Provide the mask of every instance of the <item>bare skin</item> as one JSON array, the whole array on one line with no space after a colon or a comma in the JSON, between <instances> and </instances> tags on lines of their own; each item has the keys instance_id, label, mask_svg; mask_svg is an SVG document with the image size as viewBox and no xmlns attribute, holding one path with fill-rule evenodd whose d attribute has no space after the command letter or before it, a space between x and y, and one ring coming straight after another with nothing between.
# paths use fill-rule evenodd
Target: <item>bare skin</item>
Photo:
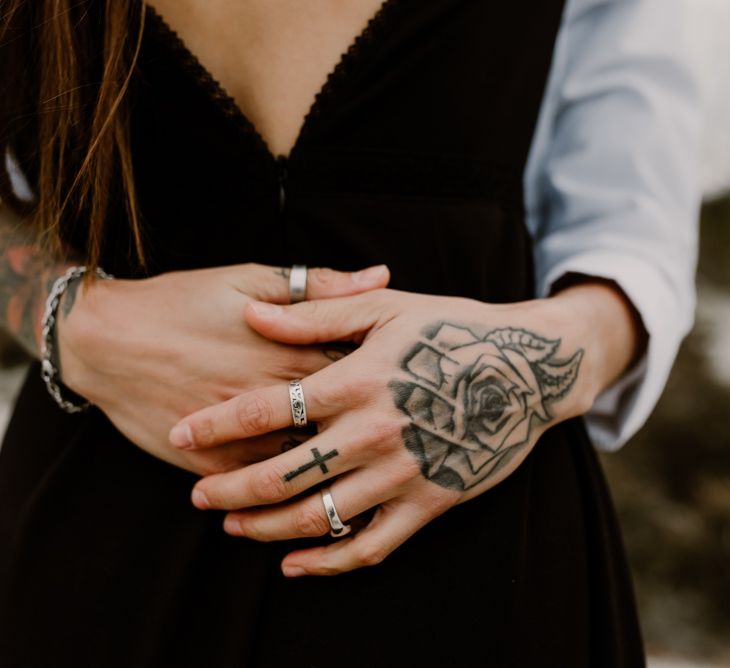
<instances>
[{"instance_id":1,"label":"bare skin","mask_svg":"<svg viewBox=\"0 0 730 668\"><path fill-rule=\"evenodd\" d=\"M484 492L505 479L520 465L547 427L588 411L598 393L611 384L629 364L639 342L626 302L610 287L588 283L566 289L552 298L498 306L466 299L381 290L353 297L281 307L254 303L247 305L246 321L260 333L276 341L305 343L351 338L363 341L354 353L302 381L308 417L318 423L318 434L307 442L270 459L236 471L204 478L195 487L191 499L198 508L231 510L223 527L229 534L267 541L326 535L329 526L316 488L327 479L341 519L346 522L371 509L376 511L368 526L339 542L294 551L285 557L281 565L285 576L331 575L379 563L416 531L449 508ZM287 398L274 386L248 393L189 416L169 434L172 443L186 451L202 450L235 440L258 436L291 423Z\"/></svg>"},{"instance_id":2,"label":"bare skin","mask_svg":"<svg viewBox=\"0 0 730 668\"><path fill-rule=\"evenodd\" d=\"M464 324L477 306L467 303L463 321L449 321L465 304L463 300L377 292L359 299L340 301L342 312L317 310L317 323L306 337L306 315L298 320L299 334L293 334L287 325L311 305L298 306L271 320L247 306L248 322L259 332L276 340L302 343L344 337L365 337L362 349L308 380L308 405L324 431L312 441L252 467L201 480L192 497L199 508L221 508L233 511L224 527L229 533L262 540L278 540L324 534L329 529L317 493L292 504L290 499L326 477L337 477L338 505L348 519L377 506L376 520L354 539L289 555L282 564L285 575L332 574L378 562L422 525L452 505L468 499L504 479L520 464L546 426L588 411L595 397L627 368L645 346L645 335L630 305L616 287L584 277L566 285L551 299L499 307L485 305L482 323ZM162 14L206 67L218 79L257 128L273 154L289 154L314 96L344 51L382 4L382 0L351 2L324 0L303 3L293 0L200 3L194 0L155 0L151 4ZM439 448L422 444L413 425L404 427L404 414L416 422L423 418L411 399L414 377L385 382L389 372L377 362L389 357L394 371L424 344L424 333L438 328L485 340L481 346L511 356L534 356L535 346L558 350L543 358L528 394L541 400L534 416L522 421L525 432L502 461L492 460L490 446L483 450L482 475L473 477L454 454L450 466L436 458ZM171 434L171 442L187 452L256 436L289 423L287 398L273 388L241 396L187 418ZM322 387L336 388L323 402L330 410L316 416L319 386L314 378L327 378ZM412 318L415 348L402 339ZM495 395L489 399L492 413L505 412ZM257 428L247 430L245 416L253 411ZM371 389L368 396L358 395L360 385ZM363 507L348 506L354 499L365 500ZM420 516L412 508L430 508ZM428 316L420 315L423 301ZM354 404L344 399L358 396ZM394 331L392 340L383 332Z\"/></svg>"},{"instance_id":3,"label":"bare skin","mask_svg":"<svg viewBox=\"0 0 730 668\"><path fill-rule=\"evenodd\" d=\"M314 300L374 291L368 295L283 308L272 318L251 300L285 303L285 277L281 268L246 266L175 274L137 282L103 282L77 296L76 305L59 330L67 384L99 405L133 441L156 456L199 473L231 472L203 479L196 488L196 506L232 510L225 528L230 533L267 541L322 534L328 529L317 494L286 503L328 475L346 474L334 489L345 521L366 509L353 506L353 499L368 499L368 507L380 506L378 521L353 539L330 547L290 554L283 564L286 575L333 574L378 562L436 514L497 484L516 468L547 426L587 411L596 395L628 367L645 344L644 335L620 290L588 281L546 300L496 307L466 300L372 290L387 284L387 273L365 285L353 285L350 275L331 276ZM289 155L315 96L341 56L382 4L382 0L344 1L234 0L154 0L151 4L179 34L204 65L221 82L256 127L273 155ZM515 455L488 476L470 479L466 470L408 441L423 417L405 395L430 367L422 364L409 376L398 375L444 325L492 352L534 369L521 394L534 400L522 440L511 444ZM308 444L280 432L290 425L284 379L304 376L313 420L321 420L324 430ZM344 358L311 355L313 344L352 338L363 341L362 349ZM209 362L221 348L236 356L241 369L257 363L255 378L238 380ZM488 415L507 415L501 386L492 378L481 396ZM24 307L37 327L39 287ZM29 283L59 268L41 265L41 271L22 272ZM166 440L165 431L184 414L220 402L182 421ZM261 462L252 466L240 455L247 447ZM18 255L4 251L5 264L19 266ZM376 443L362 426L380 425ZM261 291L261 271L270 272L271 284ZM172 297L177 294L200 296L181 304ZM294 360L288 347L293 343L304 356ZM412 507L432 508L418 516L407 511ZM448 363L467 365L454 353ZM471 426L467 433L479 437L479 429ZM441 475L443 466L459 475ZM7 308L8 323L18 328ZM536 348L545 352L533 360Z\"/></svg>"},{"instance_id":4,"label":"bare skin","mask_svg":"<svg viewBox=\"0 0 730 668\"><path fill-rule=\"evenodd\" d=\"M317 92L341 56L382 4L382 0L313 0L306 2L295 0L249 0L242 2L223 0L204 2L197 0L154 0L148 3L162 15L204 65L233 97L260 133L274 155L288 155L295 142L304 118Z\"/></svg>"},{"instance_id":5,"label":"bare skin","mask_svg":"<svg viewBox=\"0 0 730 668\"><path fill-rule=\"evenodd\" d=\"M167 444L166 434L170 426L188 412L255 386L310 373L341 357L339 349L299 350L292 356L249 330L242 318L243 307L251 298L282 302L288 297L285 269L245 265L196 273L179 273L137 282L99 282L87 291L74 284L64 297L58 329L64 383L100 407L126 436L148 452L173 464L203 474L227 469L279 453L292 437L283 433L246 446L224 446L213 457L176 451ZM287 154L295 142L306 113L331 69L380 5L379 0L356 3L317 0L310 3L218 0L210 3L164 0L149 3L164 17L233 96L257 128L274 155ZM0 259L2 323L33 357L39 355L41 315L50 286L69 266L47 261L32 244L32 237L18 219L0 205ZM387 270L369 283L353 283L350 275L323 270L310 272L310 286L321 299L387 285ZM240 367L248 369L244 377L226 376L214 353L216 346L231 347ZM182 331L163 342L147 314L171 314L172 310ZM207 317L208 329L199 326L207 304L226 303L226 315ZM197 291L201 297L192 307L189 301L176 310L173 295ZM124 344L132 333L141 355L124 355ZM135 390L135 375L146 378L147 394ZM148 365L135 371L129 364L113 364L124 358ZM185 377L182 385L172 375L173 369ZM265 362L272 357L278 360L273 371ZM210 346L209 355L198 354Z\"/></svg>"},{"instance_id":6,"label":"bare skin","mask_svg":"<svg viewBox=\"0 0 730 668\"><path fill-rule=\"evenodd\" d=\"M77 281L69 286L59 306L57 328L59 357L55 361L61 369L63 383L102 409L118 429L140 448L170 464L201 474L230 470L280 453L293 437L287 430L246 443L230 443L205 454L180 452L167 443L167 430L186 414L250 388L307 375L332 363L342 351L328 347L293 347L270 342L251 330L243 320L243 310L251 298L283 303L288 300L288 284L285 268L249 264L195 271L175 272L138 281L99 281L87 288ZM68 264L50 262L33 243L31 234L21 221L0 203L0 324L34 357L39 357L41 320L50 286L68 269ZM384 286L390 277L386 268L381 266L368 274L357 276L324 268L310 269L307 288L309 296L332 297Z\"/></svg>"}]
</instances>

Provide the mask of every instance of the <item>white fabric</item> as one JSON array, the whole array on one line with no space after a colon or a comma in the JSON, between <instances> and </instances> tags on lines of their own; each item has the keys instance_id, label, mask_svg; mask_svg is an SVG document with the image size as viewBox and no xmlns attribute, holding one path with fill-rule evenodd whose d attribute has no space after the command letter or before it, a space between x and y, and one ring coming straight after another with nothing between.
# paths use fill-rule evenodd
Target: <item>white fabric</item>
<instances>
[{"instance_id":1,"label":"white fabric","mask_svg":"<svg viewBox=\"0 0 730 668\"><path fill-rule=\"evenodd\" d=\"M639 312L650 337L647 353L639 365L600 396L587 418L588 430L597 448L616 450L644 423L662 392L681 340L693 324L695 300L694 281L697 250L697 224L700 196L698 180L702 117L698 74L688 27L697 0L568 0L554 56L554 60L525 176L528 226L534 237L538 295L548 295L553 283L568 271L616 280Z\"/></svg>"}]
</instances>

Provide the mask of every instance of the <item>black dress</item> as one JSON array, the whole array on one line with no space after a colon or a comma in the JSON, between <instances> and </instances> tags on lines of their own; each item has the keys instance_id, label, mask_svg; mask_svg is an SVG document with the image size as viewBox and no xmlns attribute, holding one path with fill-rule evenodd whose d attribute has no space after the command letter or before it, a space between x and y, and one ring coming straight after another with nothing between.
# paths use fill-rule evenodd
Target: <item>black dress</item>
<instances>
[{"instance_id":1,"label":"black dress","mask_svg":"<svg viewBox=\"0 0 730 668\"><path fill-rule=\"evenodd\" d=\"M62 414L47 394L35 365L24 384L0 456L0 665L5 668L280 667L434 666L607 667L643 665L643 655L629 576L612 507L595 454L579 418L549 430L517 471L494 489L434 520L380 565L332 578L283 579L278 564L293 543L263 544L227 536L221 529L222 513L196 511L188 499L196 477L153 458L127 441L97 409L79 417ZM416 292L464 296L491 302L515 302L533 295L532 244L524 223L522 178L563 9L563 0L500 2L489 0L388 0L345 54L318 95L288 159L275 158L253 126L162 20L149 10L139 69L134 78L132 132L135 166L153 273L253 261L275 265L298 263L349 270L385 261L393 271L391 287ZM112 218L102 266L117 276L131 276L129 231L121 207Z\"/></svg>"}]
</instances>

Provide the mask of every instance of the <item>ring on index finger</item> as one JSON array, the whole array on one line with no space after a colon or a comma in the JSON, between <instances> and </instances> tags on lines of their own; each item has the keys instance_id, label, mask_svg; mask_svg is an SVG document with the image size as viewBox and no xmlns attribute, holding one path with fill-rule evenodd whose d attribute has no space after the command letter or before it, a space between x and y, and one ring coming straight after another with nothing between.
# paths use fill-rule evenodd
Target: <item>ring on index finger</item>
<instances>
[{"instance_id":1,"label":"ring on index finger","mask_svg":"<svg viewBox=\"0 0 730 668\"><path fill-rule=\"evenodd\" d=\"M300 379L296 379L289 382L288 386L292 417L294 426L300 428L306 426L308 422L303 390Z\"/></svg>"},{"instance_id":2,"label":"ring on index finger","mask_svg":"<svg viewBox=\"0 0 730 668\"><path fill-rule=\"evenodd\" d=\"M298 265L296 264L292 266L289 275L289 289L290 303L294 304L306 300L307 275L307 269L306 265Z\"/></svg>"}]
</instances>

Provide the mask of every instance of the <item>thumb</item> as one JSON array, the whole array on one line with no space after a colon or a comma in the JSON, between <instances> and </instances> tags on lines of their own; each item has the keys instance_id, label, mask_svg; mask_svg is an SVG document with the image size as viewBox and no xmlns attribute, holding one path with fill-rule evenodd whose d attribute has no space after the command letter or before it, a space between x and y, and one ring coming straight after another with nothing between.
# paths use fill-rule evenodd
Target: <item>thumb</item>
<instances>
[{"instance_id":1,"label":"thumb","mask_svg":"<svg viewBox=\"0 0 730 668\"><path fill-rule=\"evenodd\" d=\"M386 286L391 278L387 266L381 264L355 272L344 272L325 267L308 268L306 274L306 298L310 300L323 299L352 295ZM256 265L261 274L251 282L252 288L249 293L253 298L263 301L281 304L286 304L290 302L289 282L290 268L284 266L278 268Z\"/></svg>"},{"instance_id":2,"label":"thumb","mask_svg":"<svg viewBox=\"0 0 730 668\"><path fill-rule=\"evenodd\" d=\"M302 302L294 305L284 306L262 302L250 302L245 307L245 319L249 326L267 338L284 343L293 344L307 344L322 343L343 340L353 340L360 342L369 331L377 327L386 315L385 289L353 296Z\"/></svg>"}]
</instances>

